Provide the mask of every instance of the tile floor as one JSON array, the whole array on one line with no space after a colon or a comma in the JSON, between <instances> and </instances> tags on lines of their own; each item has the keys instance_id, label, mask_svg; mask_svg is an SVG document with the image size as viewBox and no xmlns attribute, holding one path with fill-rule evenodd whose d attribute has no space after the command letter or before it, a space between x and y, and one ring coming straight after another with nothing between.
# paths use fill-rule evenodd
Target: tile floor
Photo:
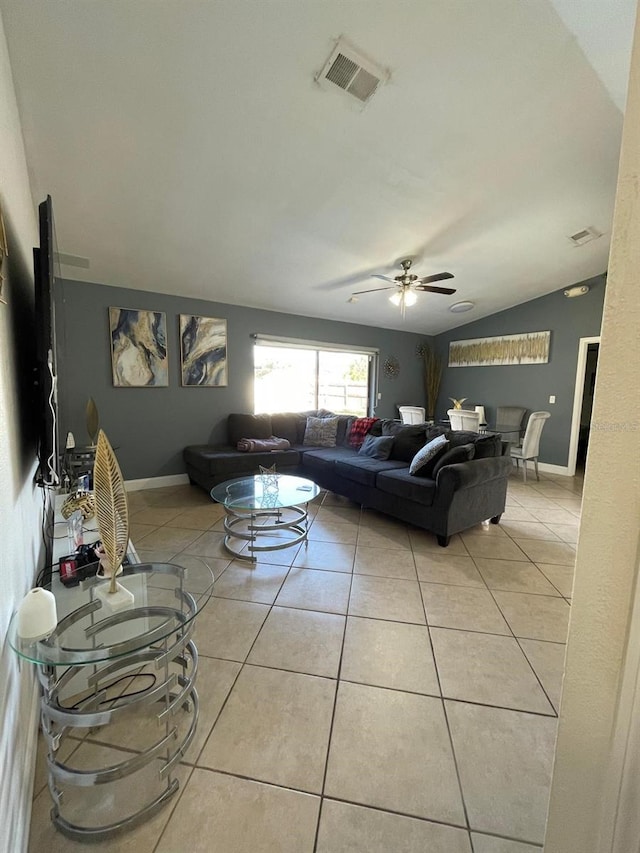
<instances>
[{"instance_id":1,"label":"tile floor","mask_svg":"<svg viewBox=\"0 0 640 853\"><path fill-rule=\"evenodd\" d=\"M534 853L541 850L557 719L581 500L581 479L546 476L525 486L515 475L510 480L507 509L499 526L481 525L454 538L445 551L431 535L326 493L312 504L308 546L267 553L256 566L229 559L222 546L222 512L201 489L186 486L131 493L132 537L142 561L175 561L191 569L197 586L199 558L204 558L216 574L214 596L200 616L195 638L201 655L198 682L201 704L200 729L180 771L181 789L168 807L134 832L93 849L147 853L431 853ZM30 846L32 853L70 851L82 846L53 831L42 753L37 768Z\"/></svg>"}]
</instances>

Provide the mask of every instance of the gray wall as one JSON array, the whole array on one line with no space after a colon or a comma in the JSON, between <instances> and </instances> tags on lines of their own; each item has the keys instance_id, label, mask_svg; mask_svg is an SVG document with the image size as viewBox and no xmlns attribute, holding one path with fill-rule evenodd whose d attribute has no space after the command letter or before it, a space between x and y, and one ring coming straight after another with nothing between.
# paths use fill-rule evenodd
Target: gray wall
<instances>
[{"instance_id":1,"label":"gray wall","mask_svg":"<svg viewBox=\"0 0 640 853\"><path fill-rule=\"evenodd\" d=\"M440 335L435 338L435 346L447 365L449 343L454 340L551 330L550 356L548 364L444 368L437 411L439 417L444 417L451 404L448 398L468 398L469 403L485 405L488 420L495 418L496 407L500 405L521 405L532 411L550 411L551 415L544 428L540 449L540 461L563 466L567 465L577 363L579 338L600 335L605 286L605 275L583 282L590 286L589 294L575 298L564 297L562 290L555 292ZM549 395L556 395L556 404L549 404Z\"/></svg>"},{"instance_id":2,"label":"gray wall","mask_svg":"<svg viewBox=\"0 0 640 853\"><path fill-rule=\"evenodd\" d=\"M427 338L413 334L336 322L89 283L58 281L55 294L59 381L60 430L61 442L71 429L79 446L88 443L84 415L87 399L92 395L99 409L101 424L116 451L124 476L130 479L183 473L182 451L185 445L224 442L226 418L230 412L253 412L253 332L380 349L379 401L375 413L382 417L397 417L396 405L424 405L421 359L416 356L416 345ZM112 387L108 316L108 306L163 311L168 315L169 388L116 388ZM225 388L180 387L178 317L180 313L226 318L228 333L229 385ZM390 354L400 361L400 375L393 380L385 376L381 366Z\"/></svg>"}]
</instances>

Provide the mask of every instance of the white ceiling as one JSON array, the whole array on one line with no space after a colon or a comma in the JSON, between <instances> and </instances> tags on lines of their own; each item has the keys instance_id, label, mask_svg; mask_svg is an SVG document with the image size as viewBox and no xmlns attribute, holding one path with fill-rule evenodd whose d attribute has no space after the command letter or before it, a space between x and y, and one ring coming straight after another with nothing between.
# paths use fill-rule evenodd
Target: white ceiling
<instances>
[{"instance_id":1,"label":"white ceiling","mask_svg":"<svg viewBox=\"0 0 640 853\"><path fill-rule=\"evenodd\" d=\"M53 195L59 251L90 259L90 270L63 267L65 277L430 334L459 325L603 272L607 262L635 0L477 0L126 0L0 0L20 110L35 201ZM322 90L313 80L341 34L390 71L391 78L363 111L339 90ZM455 273L453 297L423 294L404 320L382 293L347 302L352 291L384 284L368 277L374 271L386 273L404 256L414 256L421 276L445 270ZM605 236L575 249L567 237L589 225ZM477 303L469 314L451 315L447 306L462 299Z\"/></svg>"}]
</instances>

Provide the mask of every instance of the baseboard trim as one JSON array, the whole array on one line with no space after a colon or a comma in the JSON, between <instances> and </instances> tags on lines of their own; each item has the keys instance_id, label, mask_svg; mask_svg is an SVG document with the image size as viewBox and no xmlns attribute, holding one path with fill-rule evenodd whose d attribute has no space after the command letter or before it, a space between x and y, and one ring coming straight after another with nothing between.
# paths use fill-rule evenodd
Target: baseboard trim
<instances>
[{"instance_id":1,"label":"baseboard trim","mask_svg":"<svg viewBox=\"0 0 640 853\"><path fill-rule=\"evenodd\" d=\"M538 462L538 466L539 470L544 473L551 473L560 475L571 476L568 466L563 466L547 463Z\"/></svg>"},{"instance_id":2,"label":"baseboard trim","mask_svg":"<svg viewBox=\"0 0 640 853\"><path fill-rule=\"evenodd\" d=\"M125 486L126 490L131 492L141 490L188 484L189 480L187 473L180 474L130 480L125 480Z\"/></svg>"}]
</instances>

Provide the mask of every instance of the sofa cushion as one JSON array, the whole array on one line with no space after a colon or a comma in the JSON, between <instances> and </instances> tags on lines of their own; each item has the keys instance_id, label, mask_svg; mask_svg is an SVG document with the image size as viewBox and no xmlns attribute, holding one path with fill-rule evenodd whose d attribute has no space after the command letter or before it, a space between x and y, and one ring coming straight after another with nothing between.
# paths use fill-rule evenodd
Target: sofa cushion
<instances>
[{"instance_id":1,"label":"sofa cushion","mask_svg":"<svg viewBox=\"0 0 640 853\"><path fill-rule=\"evenodd\" d=\"M402 468L380 472L376 480L376 486L382 492L419 503L425 506L431 506L435 497L436 483L434 479L423 477L417 477L410 474L408 467L404 466Z\"/></svg>"},{"instance_id":2,"label":"sofa cushion","mask_svg":"<svg viewBox=\"0 0 640 853\"><path fill-rule=\"evenodd\" d=\"M474 459L497 457L502 456L502 440L500 435L482 435L474 444L475 450Z\"/></svg>"},{"instance_id":3,"label":"sofa cushion","mask_svg":"<svg viewBox=\"0 0 640 853\"><path fill-rule=\"evenodd\" d=\"M385 420L382 424L382 435L393 435L395 439L390 458L410 463L418 452L424 446L426 439L426 434L424 425L405 425L398 421Z\"/></svg>"},{"instance_id":4,"label":"sofa cushion","mask_svg":"<svg viewBox=\"0 0 640 853\"><path fill-rule=\"evenodd\" d=\"M271 415L267 414L254 415L250 414L229 414L227 421L227 427L229 444L235 447L240 440L244 438L267 439L273 434Z\"/></svg>"},{"instance_id":5,"label":"sofa cushion","mask_svg":"<svg viewBox=\"0 0 640 853\"><path fill-rule=\"evenodd\" d=\"M286 413L279 413L271 415L273 434L278 437L288 439L291 444L301 444L304 436L304 429L306 425L306 419L294 412L288 412Z\"/></svg>"},{"instance_id":6,"label":"sofa cushion","mask_svg":"<svg viewBox=\"0 0 640 853\"><path fill-rule=\"evenodd\" d=\"M433 467L430 463L435 460L437 456L447 448L449 443L444 435L440 435L425 444L416 454L412 460L409 469L410 475L416 475L420 473L423 475L431 473ZM427 467L427 471L423 470Z\"/></svg>"},{"instance_id":7,"label":"sofa cushion","mask_svg":"<svg viewBox=\"0 0 640 853\"><path fill-rule=\"evenodd\" d=\"M312 449L304 448L302 455L305 469L312 475L314 470L321 472L332 468L337 460L344 460L357 458L357 453L352 449L344 447L333 447L335 448Z\"/></svg>"},{"instance_id":8,"label":"sofa cushion","mask_svg":"<svg viewBox=\"0 0 640 853\"><path fill-rule=\"evenodd\" d=\"M307 417L303 442L304 446L332 447L336 446L336 436L338 424L338 416L322 418L311 417Z\"/></svg>"},{"instance_id":9,"label":"sofa cushion","mask_svg":"<svg viewBox=\"0 0 640 853\"><path fill-rule=\"evenodd\" d=\"M195 446L186 447L183 455L187 464L207 475L227 476L230 478L244 474L259 474L259 464L268 467L272 465L290 467L297 466L300 461L300 453L295 449L267 452L245 453L226 447L214 447L210 445Z\"/></svg>"},{"instance_id":10,"label":"sofa cushion","mask_svg":"<svg viewBox=\"0 0 640 853\"><path fill-rule=\"evenodd\" d=\"M454 464L469 461L474 458L475 450L475 446L472 442L458 446L446 449L444 453L437 456L431 471L431 476L435 479L439 470L446 465Z\"/></svg>"},{"instance_id":11,"label":"sofa cushion","mask_svg":"<svg viewBox=\"0 0 640 853\"><path fill-rule=\"evenodd\" d=\"M390 456L394 442L394 436L382 436L378 437L366 435L363 443L358 451L358 454L364 456L379 460L387 460Z\"/></svg>"},{"instance_id":12,"label":"sofa cushion","mask_svg":"<svg viewBox=\"0 0 640 853\"><path fill-rule=\"evenodd\" d=\"M372 487L376 485L378 475L383 471L394 470L399 468L406 469L406 463L395 460L380 460L369 457L364 457L359 455L350 459L343 461L339 460L335 462L335 470L338 475L359 484Z\"/></svg>"},{"instance_id":13,"label":"sofa cushion","mask_svg":"<svg viewBox=\"0 0 640 853\"><path fill-rule=\"evenodd\" d=\"M454 447L469 443L475 444L475 459L502 456L501 436L497 435L491 435L459 430L449 431L445 434L450 442L450 447Z\"/></svg>"}]
</instances>

